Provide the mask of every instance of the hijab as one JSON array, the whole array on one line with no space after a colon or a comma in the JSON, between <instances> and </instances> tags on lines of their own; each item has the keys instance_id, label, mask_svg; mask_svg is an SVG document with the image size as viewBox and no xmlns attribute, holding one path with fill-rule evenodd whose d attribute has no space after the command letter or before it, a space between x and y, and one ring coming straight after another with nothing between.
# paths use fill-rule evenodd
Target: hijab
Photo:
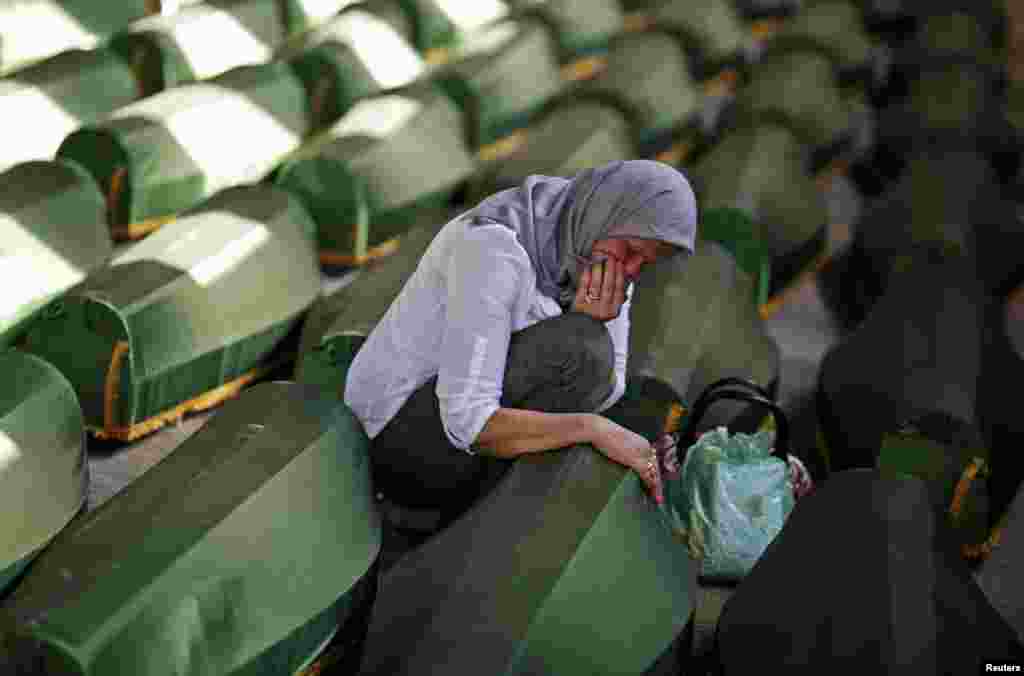
<instances>
[{"instance_id":1,"label":"hijab","mask_svg":"<svg viewBox=\"0 0 1024 676\"><path fill-rule=\"evenodd\" d=\"M515 230L536 272L538 291L565 306L571 305L580 275L596 241L607 238L637 238L658 240L675 246L681 254L692 254L696 232L696 200L690 184L681 172L666 164L647 159L614 162L580 172L570 178L530 175L517 187L499 192L481 202L472 212L470 224L498 223Z\"/></svg>"}]
</instances>

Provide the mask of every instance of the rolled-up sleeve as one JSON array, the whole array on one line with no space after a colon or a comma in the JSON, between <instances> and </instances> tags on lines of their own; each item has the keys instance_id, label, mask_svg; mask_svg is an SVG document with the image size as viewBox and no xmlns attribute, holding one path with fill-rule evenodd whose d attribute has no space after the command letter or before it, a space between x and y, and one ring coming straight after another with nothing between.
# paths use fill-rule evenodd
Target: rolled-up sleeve
<instances>
[{"instance_id":1,"label":"rolled-up sleeve","mask_svg":"<svg viewBox=\"0 0 1024 676\"><path fill-rule=\"evenodd\" d=\"M522 299L531 274L529 260L512 232L498 225L472 228L454 245L446 271L445 321L436 393L439 400L442 423L447 437L454 446L472 454L471 446L489 419L499 407L512 325L513 310Z\"/></svg>"},{"instance_id":2,"label":"rolled-up sleeve","mask_svg":"<svg viewBox=\"0 0 1024 676\"><path fill-rule=\"evenodd\" d=\"M627 289L626 300L621 307L619 315L605 324L613 342L614 352L614 372L615 384L612 392L602 405L598 408L598 412L605 411L619 401L626 391L626 369L628 357L629 337L630 322L629 315L634 287L631 283Z\"/></svg>"}]
</instances>

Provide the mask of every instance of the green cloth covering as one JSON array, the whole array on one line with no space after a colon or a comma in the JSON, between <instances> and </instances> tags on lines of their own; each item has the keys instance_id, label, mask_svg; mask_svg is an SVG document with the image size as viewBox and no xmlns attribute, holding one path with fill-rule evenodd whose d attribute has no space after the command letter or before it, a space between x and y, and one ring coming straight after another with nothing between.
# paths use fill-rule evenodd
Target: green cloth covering
<instances>
[{"instance_id":1,"label":"green cloth covering","mask_svg":"<svg viewBox=\"0 0 1024 676\"><path fill-rule=\"evenodd\" d=\"M536 174L567 177L579 171L613 161L633 159L638 156L633 125L624 107L597 95L582 93L559 101L548 109L539 120L528 129L525 141L512 155L485 165L473 183L474 199L480 199L500 190L517 186L529 175Z\"/></svg>"},{"instance_id":2,"label":"green cloth covering","mask_svg":"<svg viewBox=\"0 0 1024 676\"><path fill-rule=\"evenodd\" d=\"M0 597L28 563L68 524L85 502L88 478L83 417L71 384L54 366L36 357L14 350L0 351L0 440L0 590Z\"/></svg>"},{"instance_id":3,"label":"green cloth covering","mask_svg":"<svg viewBox=\"0 0 1024 676\"><path fill-rule=\"evenodd\" d=\"M622 30L624 17L618 0L511 0L510 4L515 10L538 15L551 25L556 31L563 63L593 54L605 52L611 39Z\"/></svg>"},{"instance_id":4,"label":"green cloth covering","mask_svg":"<svg viewBox=\"0 0 1024 676\"><path fill-rule=\"evenodd\" d=\"M761 113L765 112L790 118L816 147L825 147L837 142L850 132L854 124L852 103L843 96L836 77L836 64L828 51L815 41L800 37L776 39L752 70L750 82L737 94L737 102L746 109Z\"/></svg>"},{"instance_id":5,"label":"green cloth covering","mask_svg":"<svg viewBox=\"0 0 1024 676\"><path fill-rule=\"evenodd\" d=\"M144 17L149 13L147 0L98 1L94 0L17 0L0 3L0 76L5 76L18 69L70 49L78 48L87 49L97 47L108 38L133 22Z\"/></svg>"},{"instance_id":6,"label":"green cloth covering","mask_svg":"<svg viewBox=\"0 0 1024 676\"><path fill-rule=\"evenodd\" d=\"M759 307L768 301L769 289L771 278L771 257L759 230L747 212L740 209L725 207L703 209L700 216L700 236L705 240L717 242L722 245L733 255L738 265L754 282L754 307Z\"/></svg>"},{"instance_id":7,"label":"green cloth covering","mask_svg":"<svg viewBox=\"0 0 1024 676\"><path fill-rule=\"evenodd\" d=\"M653 377L667 383L687 401L694 401L707 386L721 378L739 377L766 387L778 381L780 352L750 300L754 295L754 283L725 248L714 242L701 238L692 257L666 259L648 267L636 283L630 316L631 326L627 369L629 377ZM721 402L709 410L704 419L708 425L727 424L745 405L732 402Z\"/></svg>"},{"instance_id":8,"label":"green cloth covering","mask_svg":"<svg viewBox=\"0 0 1024 676\"><path fill-rule=\"evenodd\" d=\"M778 258L791 253L810 240L828 221L828 213L824 198L807 171L807 149L790 125L765 120L761 123L746 124L731 131L695 163L688 173L695 181L702 211L717 208L737 208L748 214L757 226L757 237L764 241L772 258Z\"/></svg>"},{"instance_id":9,"label":"green cloth covering","mask_svg":"<svg viewBox=\"0 0 1024 676\"><path fill-rule=\"evenodd\" d=\"M477 164L465 144L461 116L455 105L442 93L429 85L418 85L409 89L361 100L329 130L304 147L277 171L276 184L294 193L306 205L317 224L321 250L343 255L363 256L368 249L408 230L419 210L446 203L452 190L474 172Z\"/></svg>"},{"instance_id":10,"label":"green cloth covering","mask_svg":"<svg viewBox=\"0 0 1024 676\"><path fill-rule=\"evenodd\" d=\"M359 99L409 84L423 75L426 69L423 59L415 50L409 39L383 17L366 10L361 3L348 8L324 25L291 41L279 51L278 58L288 61L302 80L308 94L315 129L323 129L334 123Z\"/></svg>"},{"instance_id":11,"label":"green cloth covering","mask_svg":"<svg viewBox=\"0 0 1024 676\"><path fill-rule=\"evenodd\" d=\"M140 97L139 86L129 66L110 49L99 48L92 50L68 50L0 80L0 108L11 122L0 135L0 171L21 162L51 159L64 138L82 124L93 122Z\"/></svg>"},{"instance_id":12,"label":"green cloth covering","mask_svg":"<svg viewBox=\"0 0 1024 676\"><path fill-rule=\"evenodd\" d=\"M291 383L265 383L245 392L178 448L115 497L72 523L35 563L4 609L2 620L16 627L12 654L41 657L50 674L82 676L188 674L192 676L291 675L309 659L350 614L360 582L371 572L381 544L380 523L372 496L366 438L357 419L338 401L315 388Z\"/></svg>"},{"instance_id":13,"label":"green cloth covering","mask_svg":"<svg viewBox=\"0 0 1024 676\"><path fill-rule=\"evenodd\" d=\"M88 169L109 195L114 173L124 170L123 187L110 212L110 223L116 227L173 215L193 206L224 188L260 180L300 145L310 126L306 92L299 79L286 63L272 62L260 65L238 67L208 81L170 89L123 108L104 121L81 128L66 138L57 153L59 157L75 160Z\"/></svg>"},{"instance_id":14,"label":"green cloth covering","mask_svg":"<svg viewBox=\"0 0 1024 676\"><path fill-rule=\"evenodd\" d=\"M467 120L470 144L475 149L485 146L529 123L543 106L564 88L558 61L558 50L551 31L537 19L502 21L470 39L452 54L452 62L436 74L437 81L461 108Z\"/></svg>"},{"instance_id":15,"label":"green cloth covering","mask_svg":"<svg viewBox=\"0 0 1024 676\"><path fill-rule=\"evenodd\" d=\"M102 194L86 171L72 163L60 161L34 161L17 165L0 174L0 275L4 289L0 303L0 349L17 341L27 324L47 302L65 291L107 260L112 252Z\"/></svg>"},{"instance_id":16,"label":"green cloth covering","mask_svg":"<svg viewBox=\"0 0 1024 676\"><path fill-rule=\"evenodd\" d=\"M711 63L722 62L735 58L744 48L747 40L745 28L732 2L728 0L689 0L685 2L678 2L674 0L665 0L659 4L655 4L645 11L658 26L681 31L697 44L704 58Z\"/></svg>"},{"instance_id":17,"label":"green cloth covering","mask_svg":"<svg viewBox=\"0 0 1024 676\"><path fill-rule=\"evenodd\" d=\"M862 10L858 3L851 0L817 0L810 3L804 3L799 12L786 21L776 38L806 38L816 41L833 53L840 67L846 69L851 69L867 66L871 60L874 43L865 29Z\"/></svg>"},{"instance_id":18,"label":"green cloth covering","mask_svg":"<svg viewBox=\"0 0 1024 676\"><path fill-rule=\"evenodd\" d=\"M31 325L25 348L55 363L74 384L89 426L104 427L104 389L115 343L128 342L128 353L121 363L113 423L126 428L231 381L263 363L319 294L320 277L313 244L316 229L303 207L289 195L270 186L244 186L223 191L113 258L111 265L92 274L70 294L49 306L43 318Z\"/></svg>"},{"instance_id":19,"label":"green cloth covering","mask_svg":"<svg viewBox=\"0 0 1024 676\"><path fill-rule=\"evenodd\" d=\"M134 23L112 39L111 46L129 63L133 64L148 95L190 82L212 78L238 66L265 62L273 58L274 51L288 39L309 27L295 0L210 0L182 8L173 14L151 16Z\"/></svg>"},{"instance_id":20,"label":"green cloth covering","mask_svg":"<svg viewBox=\"0 0 1024 676\"><path fill-rule=\"evenodd\" d=\"M677 130L692 119L704 103L703 91L692 77L684 45L669 32L652 31L640 33L625 34L612 42L606 69L596 78L583 84L583 90L601 92L621 100L632 110L637 120L638 144L645 145L666 132Z\"/></svg>"}]
</instances>

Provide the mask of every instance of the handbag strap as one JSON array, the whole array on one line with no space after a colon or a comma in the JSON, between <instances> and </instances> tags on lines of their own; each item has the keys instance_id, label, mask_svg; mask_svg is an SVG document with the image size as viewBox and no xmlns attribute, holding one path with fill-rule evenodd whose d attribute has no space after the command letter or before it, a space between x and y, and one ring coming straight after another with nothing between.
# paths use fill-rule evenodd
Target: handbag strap
<instances>
[{"instance_id":1,"label":"handbag strap","mask_svg":"<svg viewBox=\"0 0 1024 676\"><path fill-rule=\"evenodd\" d=\"M770 400L774 399L767 389L749 380L739 377L733 376L731 377L726 377L716 381L705 387L694 403L693 408L701 406L703 401L716 391L721 390L725 388L734 389L744 388L757 395Z\"/></svg>"},{"instance_id":2,"label":"handbag strap","mask_svg":"<svg viewBox=\"0 0 1024 676\"><path fill-rule=\"evenodd\" d=\"M680 433L678 446L682 449L687 449L696 443L696 430L701 418L711 405L720 400L730 400L756 404L769 410L775 419L776 435L773 455L787 464L790 451L790 434L788 417L778 404L768 398L744 390L728 388L730 389L720 389L706 396L702 394L688 416L684 428Z\"/></svg>"}]
</instances>

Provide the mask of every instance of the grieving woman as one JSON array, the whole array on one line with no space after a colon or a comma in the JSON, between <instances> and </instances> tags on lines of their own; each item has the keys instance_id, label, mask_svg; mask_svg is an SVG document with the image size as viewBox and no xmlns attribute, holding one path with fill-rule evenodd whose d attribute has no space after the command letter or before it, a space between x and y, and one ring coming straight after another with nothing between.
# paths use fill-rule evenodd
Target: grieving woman
<instances>
[{"instance_id":1,"label":"grieving woman","mask_svg":"<svg viewBox=\"0 0 1024 676\"><path fill-rule=\"evenodd\" d=\"M656 161L619 161L566 178L531 175L520 186L494 194L444 226L430 244L415 271L356 355L347 377L345 400L369 435L375 487L401 505L458 512L479 496L484 479L516 456L588 443L608 458L637 471L654 499L663 500L655 451L646 439L600 415L623 396L629 343L629 312L634 282L643 267L667 256L692 254L696 231L696 201L689 183L678 170Z\"/></svg>"}]
</instances>

